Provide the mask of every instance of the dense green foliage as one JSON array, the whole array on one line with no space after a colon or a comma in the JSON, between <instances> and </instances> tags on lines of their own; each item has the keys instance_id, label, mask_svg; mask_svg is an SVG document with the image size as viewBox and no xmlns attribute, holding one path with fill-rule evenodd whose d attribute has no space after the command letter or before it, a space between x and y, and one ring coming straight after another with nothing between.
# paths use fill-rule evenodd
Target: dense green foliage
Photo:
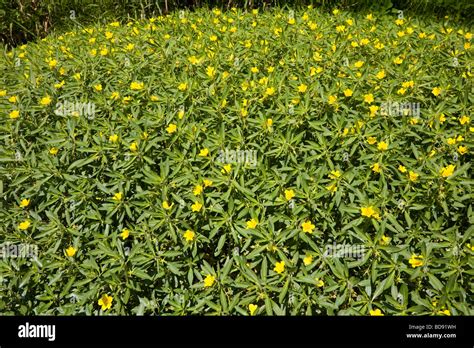
<instances>
[{"instance_id":1,"label":"dense green foliage","mask_svg":"<svg viewBox=\"0 0 474 348\"><path fill-rule=\"evenodd\" d=\"M236 9L228 12L210 11L183 12L142 21L114 22L56 35L17 48L0 57L0 174L0 242L38 246L38 257L0 259L0 314L55 314L98 313L219 314L419 314L472 314L473 261L472 160L473 109L471 27L462 27L446 18L441 24L410 17L307 9L294 12L280 9L247 13ZM349 246L358 256L325 254L334 244ZM419 106L401 114L385 107L389 101ZM95 108L85 110L74 103L90 103ZM76 107L60 110L60 103Z\"/></svg>"}]
</instances>

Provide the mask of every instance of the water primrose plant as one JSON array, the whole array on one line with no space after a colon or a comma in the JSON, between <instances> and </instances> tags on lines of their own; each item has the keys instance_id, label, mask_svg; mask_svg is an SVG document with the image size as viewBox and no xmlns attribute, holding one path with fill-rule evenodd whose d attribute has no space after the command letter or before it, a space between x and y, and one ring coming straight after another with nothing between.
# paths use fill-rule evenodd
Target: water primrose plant
<instances>
[{"instance_id":1,"label":"water primrose plant","mask_svg":"<svg viewBox=\"0 0 474 348\"><path fill-rule=\"evenodd\" d=\"M310 7L299 10L196 10L136 21L99 24L25 44L1 55L0 114L0 243L38 245L38 252L30 257L0 257L0 314L11 314L308 315L473 315L473 184L471 167L473 138L472 28L446 18L438 23L402 14L325 11Z\"/></svg>"}]
</instances>

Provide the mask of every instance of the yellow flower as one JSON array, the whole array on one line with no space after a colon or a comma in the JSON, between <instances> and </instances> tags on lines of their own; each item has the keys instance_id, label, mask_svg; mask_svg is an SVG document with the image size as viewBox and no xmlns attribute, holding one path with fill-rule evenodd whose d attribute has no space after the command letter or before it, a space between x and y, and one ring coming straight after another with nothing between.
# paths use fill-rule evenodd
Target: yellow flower
<instances>
[{"instance_id":1,"label":"yellow flower","mask_svg":"<svg viewBox=\"0 0 474 348\"><path fill-rule=\"evenodd\" d=\"M331 171L329 175L330 178L333 179L339 178L341 175L341 173L337 170L335 171Z\"/></svg>"},{"instance_id":2,"label":"yellow flower","mask_svg":"<svg viewBox=\"0 0 474 348\"><path fill-rule=\"evenodd\" d=\"M401 165L399 165L398 170L403 173L405 173L407 170L405 166Z\"/></svg>"},{"instance_id":3,"label":"yellow flower","mask_svg":"<svg viewBox=\"0 0 474 348\"><path fill-rule=\"evenodd\" d=\"M94 89L97 91L102 91L102 89L103 89L101 84L96 84L98 85L94 85Z\"/></svg>"},{"instance_id":4,"label":"yellow flower","mask_svg":"<svg viewBox=\"0 0 474 348\"><path fill-rule=\"evenodd\" d=\"M211 180L205 179L203 181L205 187L207 187L211 186L213 182Z\"/></svg>"},{"instance_id":5,"label":"yellow flower","mask_svg":"<svg viewBox=\"0 0 474 348\"><path fill-rule=\"evenodd\" d=\"M274 268L274 271L278 273L279 274L283 273L285 269L285 262L283 261L279 262L276 262L276 264Z\"/></svg>"},{"instance_id":6,"label":"yellow flower","mask_svg":"<svg viewBox=\"0 0 474 348\"><path fill-rule=\"evenodd\" d=\"M109 31L108 30L105 34L105 36L107 39L111 39L113 37L113 33Z\"/></svg>"},{"instance_id":7,"label":"yellow flower","mask_svg":"<svg viewBox=\"0 0 474 348\"><path fill-rule=\"evenodd\" d=\"M291 200L294 196L295 198L295 194L293 190L291 189L289 190L285 190L284 192L286 200Z\"/></svg>"},{"instance_id":8,"label":"yellow flower","mask_svg":"<svg viewBox=\"0 0 474 348\"><path fill-rule=\"evenodd\" d=\"M448 137L447 142L449 145L454 145L456 142L456 138L449 138Z\"/></svg>"},{"instance_id":9,"label":"yellow flower","mask_svg":"<svg viewBox=\"0 0 474 348\"><path fill-rule=\"evenodd\" d=\"M50 148L49 153L52 155L56 155L58 153L59 149L55 147L51 147L53 148Z\"/></svg>"},{"instance_id":10,"label":"yellow flower","mask_svg":"<svg viewBox=\"0 0 474 348\"><path fill-rule=\"evenodd\" d=\"M369 206L367 207L362 207L360 208L362 216L369 217L369 218L375 215L376 213L376 212L373 207L374 206Z\"/></svg>"},{"instance_id":11,"label":"yellow flower","mask_svg":"<svg viewBox=\"0 0 474 348\"><path fill-rule=\"evenodd\" d=\"M306 92L308 87L306 86L308 85L302 84L298 86L298 90L301 94L302 93Z\"/></svg>"},{"instance_id":12,"label":"yellow flower","mask_svg":"<svg viewBox=\"0 0 474 348\"><path fill-rule=\"evenodd\" d=\"M402 64L403 63L403 59L399 58L401 57L396 57L398 58L395 58L393 62L398 65Z\"/></svg>"},{"instance_id":13,"label":"yellow flower","mask_svg":"<svg viewBox=\"0 0 474 348\"><path fill-rule=\"evenodd\" d=\"M248 309L249 309L250 315L254 315L254 314L258 308L258 306L254 304L249 304Z\"/></svg>"},{"instance_id":14,"label":"yellow flower","mask_svg":"<svg viewBox=\"0 0 474 348\"><path fill-rule=\"evenodd\" d=\"M336 184L333 184L326 186L326 189L333 193L335 193L337 190L337 186Z\"/></svg>"},{"instance_id":15,"label":"yellow flower","mask_svg":"<svg viewBox=\"0 0 474 348\"><path fill-rule=\"evenodd\" d=\"M118 136L119 135L113 134L109 136L109 142L114 143L116 143L118 140Z\"/></svg>"},{"instance_id":16,"label":"yellow flower","mask_svg":"<svg viewBox=\"0 0 474 348\"><path fill-rule=\"evenodd\" d=\"M206 70L206 73L208 77L212 78L214 77L216 73L216 69L214 67L210 66L208 66Z\"/></svg>"},{"instance_id":17,"label":"yellow flower","mask_svg":"<svg viewBox=\"0 0 474 348\"><path fill-rule=\"evenodd\" d=\"M117 192L119 193L115 193L112 199L116 201L121 201L123 197L123 193L121 192Z\"/></svg>"},{"instance_id":18,"label":"yellow flower","mask_svg":"<svg viewBox=\"0 0 474 348\"><path fill-rule=\"evenodd\" d=\"M15 96L12 96L8 98L8 101L12 103L16 103L18 100L19 99Z\"/></svg>"},{"instance_id":19,"label":"yellow flower","mask_svg":"<svg viewBox=\"0 0 474 348\"><path fill-rule=\"evenodd\" d=\"M109 295L105 294L98 300L98 304L102 307L102 310L106 310L111 308L112 304L113 298L112 296L107 296Z\"/></svg>"},{"instance_id":20,"label":"yellow flower","mask_svg":"<svg viewBox=\"0 0 474 348\"><path fill-rule=\"evenodd\" d=\"M50 60L48 63L49 67L52 68L56 67L57 65L57 61L53 59L54 60Z\"/></svg>"},{"instance_id":21,"label":"yellow flower","mask_svg":"<svg viewBox=\"0 0 474 348\"><path fill-rule=\"evenodd\" d=\"M382 70L380 71L376 74L376 76L378 79L383 79L386 75L384 70Z\"/></svg>"},{"instance_id":22,"label":"yellow flower","mask_svg":"<svg viewBox=\"0 0 474 348\"><path fill-rule=\"evenodd\" d=\"M14 110L9 113L9 118L11 119L15 119L19 117L19 112L18 110Z\"/></svg>"},{"instance_id":23,"label":"yellow flower","mask_svg":"<svg viewBox=\"0 0 474 348\"><path fill-rule=\"evenodd\" d=\"M0 90L0 97L6 96L7 92L7 90Z\"/></svg>"},{"instance_id":24,"label":"yellow flower","mask_svg":"<svg viewBox=\"0 0 474 348\"><path fill-rule=\"evenodd\" d=\"M364 96L364 102L369 103L369 104L373 102L374 100L374 98L372 94L367 94L365 95Z\"/></svg>"},{"instance_id":25,"label":"yellow flower","mask_svg":"<svg viewBox=\"0 0 474 348\"><path fill-rule=\"evenodd\" d=\"M372 145L376 143L377 142L376 138L371 136L371 137L368 138L367 141L370 145Z\"/></svg>"},{"instance_id":26,"label":"yellow flower","mask_svg":"<svg viewBox=\"0 0 474 348\"><path fill-rule=\"evenodd\" d=\"M451 314L449 310L447 309L443 310L438 311L438 314L442 314L448 316L452 315Z\"/></svg>"},{"instance_id":27,"label":"yellow flower","mask_svg":"<svg viewBox=\"0 0 474 348\"><path fill-rule=\"evenodd\" d=\"M308 266L309 265L312 263L313 259L314 258L310 255L306 255L308 256L304 257L303 261L304 265Z\"/></svg>"},{"instance_id":28,"label":"yellow flower","mask_svg":"<svg viewBox=\"0 0 474 348\"><path fill-rule=\"evenodd\" d=\"M364 64L364 62L362 61L358 61L353 65L357 68L359 68L363 66Z\"/></svg>"},{"instance_id":29,"label":"yellow flower","mask_svg":"<svg viewBox=\"0 0 474 348\"><path fill-rule=\"evenodd\" d=\"M465 155L463 154L467 153L468 150L467 146L460 146L458 147L458 151L461 155Z\"/></svg>"},{"instance_id":30,"label":"yellow flower","mask_svg":"<svg viewBox=\"0 0 474 348\"><path fill-rule=\"evenodd\" d=\"M432 89L432 94L435 96L439 96L441 94L442 90L441 88L437 87L436 87Z\"/></svg>"},{"instance_id":31,"label":"yellow flower","mask_svg":"<svg viewBox=\"0 0 474 348\"><path fill-rule=\"evenodd\" d=\"M256 219L252 218L252 219L247 221L246 223L247 229L253 229L257 226L258 222Z\"/></svg>"},{"instance_id":32,"label":"yellow flower","mask_svg":"<svg viewBox=\"0 0 474 348\"><path fill-rule=\"evenodd\" d=\"M72 257L76 254L77 250L72 246L69 246L66 250L66 252L67 256Z\"/></svg>"},{"instance_id":33,"label":"yellow flower","mask_svg":"<svg viewBox=\"0 0 474 348\"><path fill-rule=\"evenodd\" d=\"M171 207L168 202L169 201L163 201L162 203L162 207L166 210L172 209L171 208Z\"/></svg>"},{"instance_id":34,"label":"yellow flower","mask_svg":"<svg viewBox=\"0 0 474 348\"><path fill-rule=\"evenodd\" d=\"M138 149L138 144L135 142L134 142L129 146L131 147L129 147L131 151L136 152Z\"/></svg>"},{"instance_id":35,"label":"yellow flower","mask_svg":"<svg viewBox=\"0 0 474 348\"><path fill-rule=\"evenodd\" d=\"M183 91L187 90L188 86L187 83L182 83L178 85L178 89L181 91Z\"/></svg>"},{"instance_id":36,"label":"yellow flower","mask_svg":"<svg viewBox=\"0 0 474 348\"><path fill-rule=\"evenodd\" d=\"M380 242L383 245L388 245L391 239L390 237L383 235Z\"/></svg>"},{"instance_id":37,"label":"yellow flower","mask_svg":"<svg viewBox=\"0 0 474 348\"><path fill-rule=\"evenodd\" d=\"M195 233L194 232L190 230L186 230L183 236L184 236L185 240L188 242L189 242L193 241L195 237Z\"/></svg>"},{"instance_id":38,"label":"yellow flower","mask_svg":"<svg viewBox=\"0 0 474 348\"><path fill-rule=\"evenodd\" d=\"M268 87L267 89L266 87L265 96L271 96L275 94L275 88L273 87Z\"/></svg>"},{"instance_id":39,"label":"yellow flower","mask_svg":"<svg viewBox=\"0 0 474 348\"><path fill-rule=\"evenodd\" d=\"M336 103L337 99L337 96L330 95L328 98L328 104L332 105Z\"/></svg>"},{"instance_id":40,"label":"yellow flower","mask_svg":"<svg viewBox=\"0 0 474 348\"><path fill-rule=\"evenodd\" d=\"M310 235L313 231L315 227L315 225L309 220L302 224L302 228L304 233L309 233Z\"/></svg>"},{"instance_id":41,"label":"yellow flower","mask_svg":"<svg viewBox=\"0 0 474 348\"><path fill-rule=\"evenodd\" d=\"M381 151L386 151L388 148L388 144L386 142L382 141L378 143L378 149Z\"/></svg>"},{"instance_id":42,"label":"yellow flower","mask_svg":"<svg viewBox=\"0 0 474 348\"><path fill-rule=\"evenodd\" d=\"M171 123L166 129L166 130L168 134L172 134L172 133L176 132L177 128L176 124Z\"/></svg>"},{"instance_id":43,"label":"yellow flower","mask_svg":"<svg viewBox=\"0 0 474 348\"><path fill-rule=\"evenodd\" d=\"M404 88L400 88L397 92L397 94L402 95L404 95L406 93L406 89Z\"/></svg>"},{"instance_id":44,"label":"yellow flower","mask_svg":"<svg viewBox=\"0 0 474 348\"><path fill-rule=\"evenodd\" d=\"M446 118L444 114L441 114L439 117L439 121L441 124L445 122L446 120Z\"/></svg>"},{"instance_id":45,"label":"yellow flower","mask_svg":"<svg viewBox=\"0 0 474 348\"><path fill-rule=\"evenodd\" d=\"M112 92L111 96L110 94L110 99L116 100L120 98L120 93L118 92Z\"/></svg>"},{"instance_id":46,"label":"yellow flower","mask_svg":"<svg viewBox=\"0 0 474 348\"><path fill-rule=\"evenodd\" d=\"M196 185L193 190L193 194L196 196L202 193L203 189L204 188L200 185Z\"/></svg>"},{"instance_id":47,"label":"yellow flower","mask_svg":"<svg viewBox=\"0 0 474 348\"><path fill-rule=\"evenodd\" d=\"M414 268L419 267L423 265L423 261L420 259L423 259L423 256L421 255L412 254L411 258L409 260L410 265Z\"/></svg>"},{"instance_id":48,"label":"yellow flower","mask_svg":"<svg viewBox=\"0 0 474 348\"><path fill-rule=\"evenodd\" d=\"M271 127L273 124L273 120L270 118L269 117L266 121L266 123L267 127Z\"/></svg>"},{"instance_id":49,"label":"yellow flower","mask_svg":"<svg viewBox=\"0 0 474 348\"><path fill-rule=\"evenodd\" d=\"M371 316L384 316L384 315L381 311L381 310L377 308L378 309L372 310L369 311L369 312Z\"/></svg>"},{"instance_id":50,"label":"yellow flower","mask_svg":"<svg viewBox=\"0 0 474 348\"><path fill-rule=\"evenodd\" d=\"M220 171L225 174L225 173L229 174L230 173L232 168L231 164L228 164L224 165L222 170Z\"/></svg>"},{"instance_id":51,"label":"yellow flower","mask_svg":"<svg viewBox=\"0 0 474 348\"><path fill-rule=\"evenodd\" d=\"M199 63L199 59L195 56L194 55L189 57L188 56L188 60L191 64L195 65Z\"/></svg>"},{"instance_id":52,"label":"yellow flower","mask_svg":"<svg viewBox=\"0 0 474 348\"><path fill-rule=\"evenodd\" d=\"M376 163L372 165L371 168L375 173L380 173L381 169L380 164L378 163Z\"/></svg>"},{"instance_id":53,"label":"yellow flower","mask_svg":"<svg viewBox=\"0 0 474 348\"><path fill-rule=\"evenodd\" d=\"M321 279L317 279L316 282L316 286L319 287L323 287L325 284L323 280Z\"/></svg>"},{"instance_id":54,"label":"yellow flower","mask_svg":"<svg viewBox=\"0 0 474 348\"><path fill-rule=\"evenodd\" d=\"M50 96L48 95L44 97L40 100L40 104L45 106L50 104L52 101Z\"/></svg>"},{"instance_id":55,"label":"yellow flower","mask_svg":"<svg viewBox=\"0 0 474 348\"><path fill-rule=\"evenodd\" d=\"M28 229L31 224L29 220L26 220L22 222L18 225L18 227L20 230L24 230Z\"/></svg>"},{"instance_id":56,"label":"yellow flower","mask_svg":"<svg viewBox=\"0 0 474 348\"><path fill-rule=\"evenodd\" d=\"M185 113L184 110L180 110L178 113L178 118L181 119L183 118Z\"/></svg>"},{"instance_id":57,"label":"yellow flower","mask_svg":"<svg viewBox=\"0 0 474 348\"><path fill-rule=\"evenodd\" d=\"M353 95L353 91L350 89L345 89L344 92L343 92L346 97L349 97Z\"/></svg>"},{"instance_id":58,"label":"yellow flower","mask_svg":"<svg viewBox=\"0 0 474 348\"><path fill-rule=\"evenodd\" d=\"M204 280L204 286L207 287L211 287L214 283L216 279L215 278L215 277L209 274L208 274Z\"/></svg>"},{"instance_id":59,"label":"yellow flower","mask_svg":"<svg viewBox=\"0 0 474 348\"><path fill-rule=\"evenodd\" d=\"M443 167L440 171L440 175L443 177L448 177L452 175L454 171L455 167L455 165L448 165L447 167Z\"/></svg>"},{"instance_id":60,"label":"yellow flower","mask_svg":"<svg viewBox=\"0 0 474 348\"><path fill-rule=\"evenodd\" d=\"M209 152L210 151L206 148L202 149L201 149L198 155L199 156L204 157L208 156Z\"/></svg>"},{"instance_id":61,"label":"yellow flower","mask_svg":"<svg viewBox=\"0 0 474 348\"><path fill-rule=\"evenodd\" d=\"M144 83L142 82L137 82L135 81L130 84L130 89L133 90L142 90L144 87Z\"/></svg>"},{"instance_id":62,"label":"yellow flower","mask_svg":"<svg viewBox=\"0 0 474 348\"><path fill-rule=\"evenodd\" d=\"M121 234L120 234L123 240L127 239L129 236L130 232L129 230L125 228L125 229L122 230Z\"/></svg>"},{"instance_id":63,"label":"yellow flower","mask_svg":"<svg viewBox=\"0 0 474 348\"><path fill-rule=\"evenodd\" d=\"M20 206L22 208L26 207L30 204L30 200L28 199L23 199L22 201L21 199Z\"/></svg>"},{"instance_id":64,"label":"yellow flower","mask_svg":"<svg viewBox=\"0 0 474 348\"><path fill-rule=\"evenodd\" d=\"M414 181L413 182L417 181L417 180L419 176L420 175L412 171L409 171L409 177L410 181Z\"/></svg>"},{"instance_id":65,"label":"yellow flower","mask_svg":"<svg viewBox=\"0 0 474 348\"><path fill-rule=\"evenodd\" d=\"M201 210L202 206L202 204L201 203L196 201L191 207L193 212L199 212Z\"/></svg>"},{"instance_id":66,"label":"yellow flower","mask_svg":"<svg viewBox=\"0 0 474 348\"><path fill-rule=\"evenodd\" d=\"M470 122L470 117L469 117L465 115L463 116L459 119L460 124L463 125Z\"/></svg>"}]
</instances>

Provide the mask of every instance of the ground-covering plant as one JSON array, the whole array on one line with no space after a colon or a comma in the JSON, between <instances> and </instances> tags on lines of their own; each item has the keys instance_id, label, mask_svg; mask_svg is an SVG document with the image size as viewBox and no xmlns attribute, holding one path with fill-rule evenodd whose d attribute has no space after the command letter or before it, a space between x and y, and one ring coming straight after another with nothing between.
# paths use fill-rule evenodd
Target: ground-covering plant
<instances>
[{"instance_id":1,"label":"ground-covering plant","mask_svg":"<svg viewBox=\"0 0 474 348\"><path fill-rule=\"evenodd\" d=\"M0 314L141 314L182 315L190 314L229 315L472 315L473 254L472 169L472 28L445 18L443 22L427 21L400 12L385 14L321 10L312 6L298 11L282 9L179 12L146 20L93 25L19 46L1 55L0 98L0 248ZM17 255L28 246L29 255Z\"/></svg>"}]
</instances>

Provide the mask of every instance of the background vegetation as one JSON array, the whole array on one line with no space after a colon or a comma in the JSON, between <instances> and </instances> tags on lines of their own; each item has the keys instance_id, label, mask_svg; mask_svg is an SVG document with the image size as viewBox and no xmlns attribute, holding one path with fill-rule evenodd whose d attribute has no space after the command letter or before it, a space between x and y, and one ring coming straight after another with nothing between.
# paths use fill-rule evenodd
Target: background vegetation
<instances>
[{"instance_id":1,"label":"background vegetation","mask_svg":"<svg viewBox=\"0 0 474 348\"><path fill-rule=\"evenodd\" d=\"M84 25L101 21L106 21L116 18L139 18L165 14L173 10L186 8L213 7L224 8L239 7L246 9L252 8L279 7L289 6L295 8L299 6L311 4L315 6L329 9L335 7L354 10L369 9L381 11L388 11L392 9L400 9L415 12L421 15L429 14L443 16L447 14L454 14L458 19L467 20L474 10L474 3L470 0L327 0L292 0L288 1L276 0L117 0L0 0L0 42L15 45L36 38L45 36L55 28L67 29L80 23ZM71 10L75 11L76 20L71 20Z\"/></svg>"}]
</instances>

